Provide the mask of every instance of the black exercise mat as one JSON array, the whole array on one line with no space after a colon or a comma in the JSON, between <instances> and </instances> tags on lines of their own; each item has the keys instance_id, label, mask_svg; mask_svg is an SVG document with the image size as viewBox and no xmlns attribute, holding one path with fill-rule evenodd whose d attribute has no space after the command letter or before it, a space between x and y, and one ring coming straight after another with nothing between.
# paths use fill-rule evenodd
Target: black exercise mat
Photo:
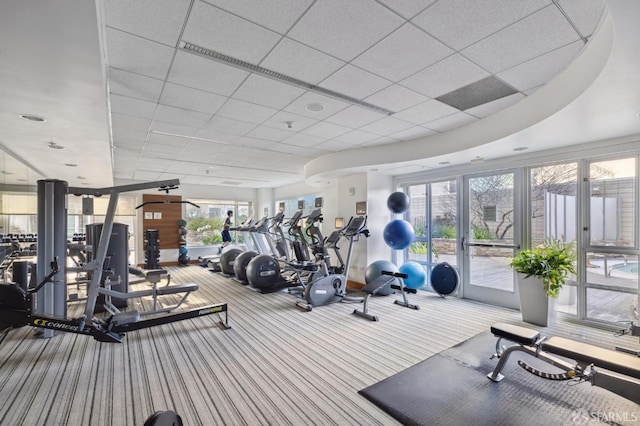
<instances>
[{"instance_id":1,"label":"black exercise mat","mask_svg":"<svg viewBox=\"0 0 640 426\"><path fill-rule=\"evenodd\" d=\"M516 364L518 359L524 359L531 365L549 372L559 372L548 364L523 353L513 353L504 369L505 379L499 383L492 382L485 376L495 368L497 360L488 360L495 350L496 338L489 332L484 332L388 378L360 391L362 395L396 419L406 425L554 425L606 423L611 424L640 424L640 406L606 390L594 387L587 383L576 384L572 381L554 381L542 379L527 372Z\"/></svg>"}]
</instances>

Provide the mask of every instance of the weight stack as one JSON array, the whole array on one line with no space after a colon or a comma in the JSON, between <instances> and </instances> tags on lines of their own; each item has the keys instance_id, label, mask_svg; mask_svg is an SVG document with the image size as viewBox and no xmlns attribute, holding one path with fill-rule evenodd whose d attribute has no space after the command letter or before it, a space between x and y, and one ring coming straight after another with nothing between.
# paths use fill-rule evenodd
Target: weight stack
<instances>
[{"instance_id":1,"label":"weight stack","mask_svg":"<svg viewBox=\"0 0 640 426\"><path fill-rule=\"evenodd\" d=\"M144 243L145 263L145 269L160 269L159 263L160 255L160 248L159 231L156 229L149 229L145 231Z\"/></svg>"}]
</instances>

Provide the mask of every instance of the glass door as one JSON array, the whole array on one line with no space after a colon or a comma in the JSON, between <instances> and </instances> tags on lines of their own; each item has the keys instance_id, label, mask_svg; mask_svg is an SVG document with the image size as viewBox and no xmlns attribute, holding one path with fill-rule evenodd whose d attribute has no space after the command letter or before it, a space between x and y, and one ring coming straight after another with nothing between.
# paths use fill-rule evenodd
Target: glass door
<instances>
[{"instance_id":1,"label":"glass door","mask_svg":"<svg viewBox=\"0 0 640 426\"><path fill-rule=\"evenodd\" d=\"M463 234L461 241L464 297L495 305L518 309L519 305L515 281L515 274L509 264L520 244L520 235L522 226L520 222L521 215L517 207L523 191L519 190L521 181L516 171L507 171L496 174L488 174L468 176L464 178L463 217Z\"/></svg>"}]
</instances>

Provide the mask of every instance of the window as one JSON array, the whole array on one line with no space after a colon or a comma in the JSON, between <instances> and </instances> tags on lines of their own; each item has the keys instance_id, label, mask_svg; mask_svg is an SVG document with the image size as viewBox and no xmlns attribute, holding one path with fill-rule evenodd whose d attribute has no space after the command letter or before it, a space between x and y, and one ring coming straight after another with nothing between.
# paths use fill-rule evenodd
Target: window
<instances>
[{"instance_id":1,"label":"window","mask_svg":"<svg viewBox=\"0 0 640 426\"><path fill-rule=\"evenodd\" d=\"M190 204L186 204L187 238L187 246L205 246L218 244L222 243L221 231L229 210L233 211L232 226L239 224L246 220L251 215L251 203L230 201L212 200L190 199L189 201L199 206L199 208ZM236 235L236 243L241 242L241 235Z\"/></svg>"}]
</instances>

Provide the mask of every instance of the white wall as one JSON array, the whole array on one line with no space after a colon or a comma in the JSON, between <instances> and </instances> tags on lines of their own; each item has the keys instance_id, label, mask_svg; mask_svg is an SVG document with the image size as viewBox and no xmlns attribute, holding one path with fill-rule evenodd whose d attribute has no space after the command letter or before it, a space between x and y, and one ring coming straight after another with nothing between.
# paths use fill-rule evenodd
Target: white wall
<instances>
[{"instance_id":1,"label":"white wall","mask_svg":"<svg viewBox=\"0 0 640 426\"><path fill-rule=\"evenodd\" d=\"M349 218L356 215L356 203L362 201L367 202L367 177L366 173L360 173L342 177L338 181L338 191L337 195L338 207L338 214L345 219L345 225ZM367 243L364 236L360 236L360 241L354 243L350 270L348 275L348 279L359 283L365 283L364 274L367 264ZM348 248L348 244L341 244L343 257L346 259Z\"/></svg>"},{"instance_id":2,"label":"white wall","mask_svg":"<svg viewBox=\"0 0 640 426\"><path fill-rule=\"evenodd\" d=\"M267 215L271 217L275 215L276 211L275 210L273 194L274 194L274 190L271 188L260 188L257 192L257 200L254 205L255 205L255 216L258 217L265 215L265 209L267 209Z\"/></svg>"}]
</instances>

